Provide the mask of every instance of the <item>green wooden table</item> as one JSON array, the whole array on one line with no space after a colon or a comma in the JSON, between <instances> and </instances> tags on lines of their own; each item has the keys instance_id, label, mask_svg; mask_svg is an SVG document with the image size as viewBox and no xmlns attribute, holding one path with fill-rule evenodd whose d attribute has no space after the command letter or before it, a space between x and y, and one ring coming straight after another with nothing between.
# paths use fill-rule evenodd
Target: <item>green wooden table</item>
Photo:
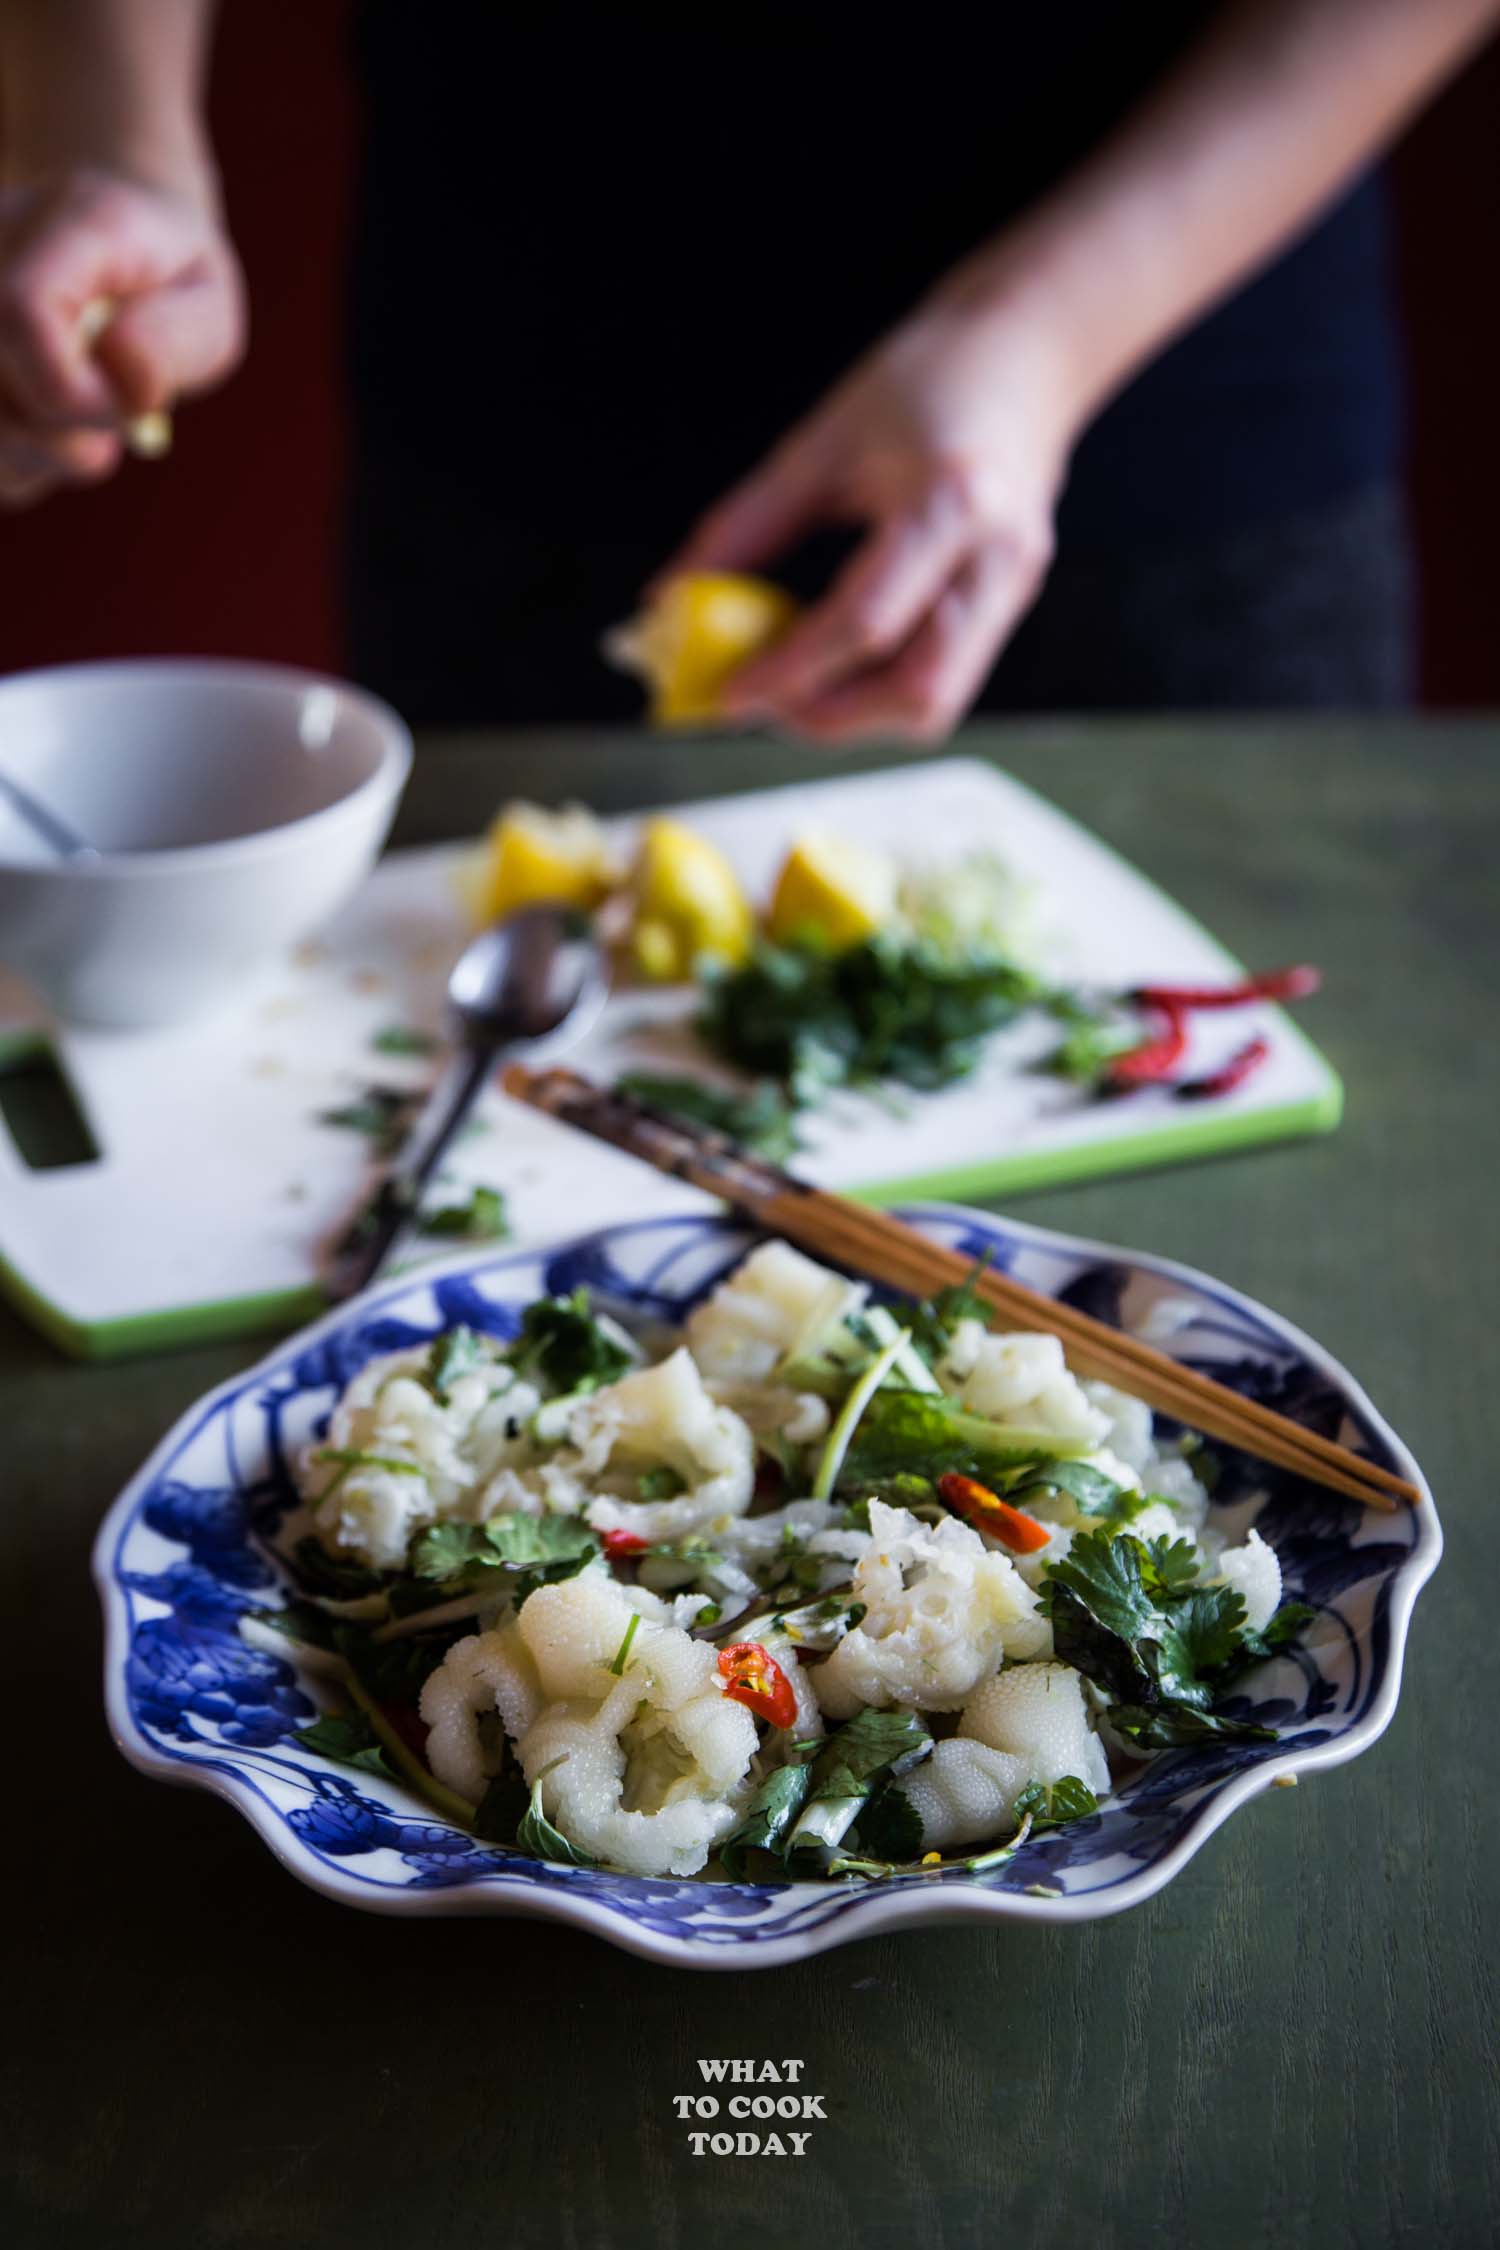
<instances>
[{"instance_id":1,"label":"green wooden table","mask_svg":"<svg viewBox=\"0 0 1500 2250\"><path fill-rule=\"evenodd\" d=\"M1493 1513L1500 1049L1495 1038L1500 726L1294 724L977 729L969 740L1095 826L1251 961L1315 956L1329 979L1305 1020L1347 1082L1348 1122L1335 1139L1026 1199L1026 1216L1187 1258L1270 1302L1348 1362L1423 1460L1447 1523L1448 1560L1418 1606L1403 1704L1387 1738L1361 1761L1243 1810L1151 1906L1077 1931L941 1931L855 1945L793 1971L726 1977L650 1969L572 1932L500 1921L389 1922L330 1906L284 1875L236 1814L127 1769L104 1734L88 1548L99 1515L172 1417L255 1354L228 1346L100 1369L66 1363L0 1312L0 1561L9 1696L5 2239L29 2250L345 2250L622 2245L1022 2245L1031 2250L1488 2243L1500 2184L1494 1983L1500 1828L1488 1730L1500 1699ZM609 809L793 776L793 751L536 737L427 744L401 822L407 842L472 830L505 793L577 793ZM827 2112L800 2160L694 2158L671 2099L698 2085L697 2057L799 2057Z\"/></svg>"}]
</instances>

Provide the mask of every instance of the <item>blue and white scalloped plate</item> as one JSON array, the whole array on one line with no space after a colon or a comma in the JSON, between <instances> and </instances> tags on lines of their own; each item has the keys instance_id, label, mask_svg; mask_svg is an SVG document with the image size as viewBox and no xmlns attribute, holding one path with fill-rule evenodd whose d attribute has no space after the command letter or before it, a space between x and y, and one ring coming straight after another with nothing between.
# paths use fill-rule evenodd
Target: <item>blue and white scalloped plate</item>
<instances>
[{"instance_id":1,"label":"blue and white scalloped plate","mask_svg":"<svg viewBox=\"0 0 1500 2250\"><path fill-rule=\"evenodd\" d=\"M1240 1294L1183 1267L952 1206L924 1206L905 1214L932 1236L1158 1344L1178 1358L1389 1465L1421 1487L1420 1508L1381 1514L1229 1454L1215 1496L1233 1530L1253 1520L1280 1553L1288 1593L1318 1612L1298 1649L1248 1676L1232 1709L1278 1729L1276 1739L1162 1754L1094 1815L1023 1846L1010 1862L977 1878L955 1869L882 1881L761 1885L647 1879L538 1863L502 1853L442 1820L394 1783L322 1762L294 1741L315 1705L291 1664L247 1646L236 1631L239 1615L279 1598L269 1542L293 1497L287 1463L364 1361L459 1321L507 1335L532 1297L585 1283L601 1298L658 1321L678 1321L746 1249L749 1236L731 1220L683 1215L621 1225L539 1252L469 1256L394 1282L322 1320L213 1393L180 1421L108 1514L95 1547L95 1571L107 1618L106 1689L110 1723L125 1755L149 1775L212 1789L238 1807L291 1872L330 1897L368 1909L411 1914L496 1913L556 1919L668 1964L732 1968L781 1965L851 1939L919 1923L993 1921L1076 1922L1128 1908L1160 1890L1229 1815L1276 1781L1343 1761L1373 1744L1393 1716L1412 1604L1442 1552L1439 1522L1415 1461L1350 1376L1304 1335Z\"/></svg>"}]
</instances>

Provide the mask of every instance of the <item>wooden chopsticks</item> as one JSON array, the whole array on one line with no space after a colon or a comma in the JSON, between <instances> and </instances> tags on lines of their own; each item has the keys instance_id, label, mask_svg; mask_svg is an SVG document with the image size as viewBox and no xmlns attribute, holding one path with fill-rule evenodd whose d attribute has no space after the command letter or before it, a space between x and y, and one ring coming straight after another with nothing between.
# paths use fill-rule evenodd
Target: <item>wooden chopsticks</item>
<instances>
[{"instance_id":1,"label":"wooden chopsticks","mask_svg":"<svg viewBox=\"0 0 1500 2250\"><path fill-rule=\"evenodd\" d=\"M501 1079L509 1095L725 1200L768 1230L852 1272L919 1298L972 1277L971 1260L931 1241L890 1214L815 1188L716 1135L558 1067L535 1072L514 1064ZM1414 1485L1355 1452L1182 1365L1141 1341L991 1270L973 1276L975 1292L1006 1327L1057 1334L1074 1373L1107 1381L1200 1432L1374 1507L1391 1510L1399 1500L1415 1506L1420 1496Z\"/></svg>"}]
</instances>

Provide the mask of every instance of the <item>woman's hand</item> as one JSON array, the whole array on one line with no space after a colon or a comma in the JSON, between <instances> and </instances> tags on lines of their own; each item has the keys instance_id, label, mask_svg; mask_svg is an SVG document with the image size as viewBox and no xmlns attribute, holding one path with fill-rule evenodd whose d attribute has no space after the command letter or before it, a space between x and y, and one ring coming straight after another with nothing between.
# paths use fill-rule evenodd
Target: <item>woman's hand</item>
<instances>
[{"instance_id":1,"label":"woman's hand","mask_svg":"<svg viewBox=\"0 0 1500 2250\"><path fill-rule=\"evenodd\" d=\"M880 732L932 743L945 737L968 708L1005 643L1042 586L1053 548L1053 516L1072 433L1059 371L1038 321L1019 305L971 307L957 291L937 297L883 342L740 484L706 514L662 576L688 569L750 569L766 563L819 523L858 522L869 532L827 592L777 647L736 675L722 697L726 716L771 720L828 746Z\"/></svg>"},{"instance_id":2,"label":"woman's hand","mask_svg":"<svg viewBox=\"0 0 1500 2250\"><path fill-rule=\"evenodd\" d=\"M92 482L111 473L120 463L124 423L214 384L230 371L243 353L246 326L243 284L237 259L210 202L109 171L75 168L45 179L0 187L0 505L27 506L63 484ZM115 307L107 325L91 341L86 309L102 304Z\"/></svg>"}]
</instances>

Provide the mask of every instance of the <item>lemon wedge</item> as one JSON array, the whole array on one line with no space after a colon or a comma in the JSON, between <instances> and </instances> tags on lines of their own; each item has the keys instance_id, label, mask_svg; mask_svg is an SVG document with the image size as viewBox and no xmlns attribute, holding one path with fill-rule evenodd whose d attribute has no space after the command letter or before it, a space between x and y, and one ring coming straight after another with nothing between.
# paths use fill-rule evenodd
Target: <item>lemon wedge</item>
<instances>
[{"instance_id":1,"label":"lemon wedge","mask_svg":"<svg viewBox=\"0 0 1500 2250\"><path fill-rule=\"evenodd\" d=\"M748 957L755 936L752 910L728 860L716 846L679 822L660 816L646 825L634 879L635 910L630 939L632 954L641 973L654 981L686 980L705 961L736 968Z\"/></svg>"},{"instance_id":2,"label":"lemon wedge","mask_svg":"<svg viewBox=\"0 0 1500 2250\"><path fill-rule=\"evenodd\" d=\"M604 651L611 661L643 678L651 693L650 715L654 724L670 727L704 723L721 716L721 691L732 674L783 636L797 614L797 604L781 588L755 577L724 573L689 573L671 580L647 612L607 637Z\"/></svg>"},{"instance_id":3,"label":"lemon wedge","mask_svg":"<svg viewBox=\"0 0 1500 2250\"><path fill-rule=\"evenodd\" d=\"M593 814L578 804L552 809L518 800L501 808L491 825L464 890L471 911L478 921L492 920L532 904L553 903L591 909L603 899L618 879L603 829Z\"/></svg>"},{"instance_id":4,"label":"lemon wedge","mask_svg":"<svg viewBox=\"0 0 1500 2250\"><path fill-rule=\"evenodd\" d=\"M895 862L882 852L829 835L808 833L795 842L779 873L767 918L767 931L774 943L791 944L809 935L839 951L866 939L891 921L897 912L899 879Z\"/></svg>"}]
</instances>

